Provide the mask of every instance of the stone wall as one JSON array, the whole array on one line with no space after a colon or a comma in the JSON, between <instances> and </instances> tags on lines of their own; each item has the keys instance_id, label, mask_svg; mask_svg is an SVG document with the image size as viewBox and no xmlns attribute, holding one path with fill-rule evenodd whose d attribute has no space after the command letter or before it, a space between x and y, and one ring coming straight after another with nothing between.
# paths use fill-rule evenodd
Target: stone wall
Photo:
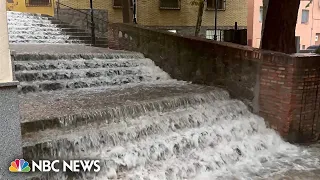
<instances>
[{"instance_id":1,"label":"stone wall","mask_svg":"<svg viewBox=\"0 0 320 180\"><path fill-rule=\"evenodd\" d=\"M85 30L90 33L91 31L91 17L90 15L91 13L89 9L76 9L78 10L62 8L63 7L56 9L55 10L55 17L63 22L68 23L72 25L77 26L84 30ZM97 35L103 36L106 35L107 29L107 19L108 19L106 10L96 9L94 9L94 19L96 31L95 31Z\"/></svg>"},{"instance_id":2,"label":"stone wall","mask_svg":"<svg viewBox=\"0 0 320 180\"><path fill-rule=\"evenodd\" d=\"M157 30L164 31L172 30L176 30L177 33L183 35L194 36L195 32L195 26L147 26L149 27ZM214 26L201 26L201 27L199 35L201 37L206 38L206 31L209 30L214 30ZM216 30L226 30L233 29L236 27L232 26L220 26L216 28L218 29ZM237 28L240 29L246 29L246 26L241 26ZM219 34L219 32L216 33Z\"/></svg>"},{"instance_id":3,"label":"stone wall","mask_svg":"<svg viewBox=\"0 0 320 180\"><path fill-rule=\"evenodd\" d=\"M284 137L289 141L300 142L315 140L318 136L320 132L320 124L319 109L320 99L318 95L320 76L320 57L316 56L311 57L290 55L275 52L263 51L246 46L237 45L224 42L216 42L199 38L187 37L172 33L168 33L155 30L127 24L110 24L108 32L109 44L109 48L137 51L143 53L174 78L180 80L191 81L195 83L218 86L227 89L233 97L243 100L251 109L254 112L264 117L269 126L277 130Z\"/></svg>"}]
</instances>

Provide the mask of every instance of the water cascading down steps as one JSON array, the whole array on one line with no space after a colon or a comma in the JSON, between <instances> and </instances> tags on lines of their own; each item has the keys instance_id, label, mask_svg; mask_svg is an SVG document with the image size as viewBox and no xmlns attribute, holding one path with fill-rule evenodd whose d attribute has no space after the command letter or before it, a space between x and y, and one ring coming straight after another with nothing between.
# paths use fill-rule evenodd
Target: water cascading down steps
<instances>
[{"instance_id":1,"label":"water cascading down steps","mask_svg":"<svg viewBox=\"0 0 320 180\"><path fill-rule=\"evenodd\" d=\"M25 160L54 159L101 159L102 170L98 173L74 173L32 174L33 179L53 179L57 180L72 179L110 179L133 180L147 179L154 180L186 180L239 179L276 179L284 176L312 174L310 179L320 179L318 171L320 165L318 148L303 148L284 142L276 132L266 127L263 119L251 113L241 101L232 99L225 90L214 87L198 85L173 79L142 54L138 53L72 45L32 45L24 46L17 45L11 46L17 53L14 59L16 79L20 81L19 90L22 123L23 151Z\"/></svg>"},{"instance_id":2,"label":"water cascading down steps","mask_svg":"<svg viewBox=\"0 0 320 180\"><path fill-rule=\"evenodd\" d=\"M12 44L24 44L28 43L37 44L82 44L91 45L92 41L91 34L87 32L79 27L67 24L53 17L45 15L37 14L25 13L8 11L7 14L8 21L9 41ZM106 37L97 37L95 46L102 47L106 47Z\"/></svg>"},{"instance_id":3,"label":"water cascading down steps","mask_svg":"<svg viewBox=\"0 0 320 180\"><path fill-rule=\"evenodd\" d=\"M316 168L319 164L319 158L310 152L284 142L273 130L266 128L263 119L251 113L241 101L231 99L226 91L213 87L195 85L185 82L173 80L149 59L145 58L142 54L122 51L109 53L83 54L17 54L15 60L16 78L21 82L20 87L23 143L24 157L28 159L100 159L102 163L102 169L100 173L67 174L57 173L43 177L43 179L146 179L166 179L170 180L181 179L245 179L249 177L253 179L267 178L277 173L291 169L310 171Z\"/></svg>"}]
</instances>

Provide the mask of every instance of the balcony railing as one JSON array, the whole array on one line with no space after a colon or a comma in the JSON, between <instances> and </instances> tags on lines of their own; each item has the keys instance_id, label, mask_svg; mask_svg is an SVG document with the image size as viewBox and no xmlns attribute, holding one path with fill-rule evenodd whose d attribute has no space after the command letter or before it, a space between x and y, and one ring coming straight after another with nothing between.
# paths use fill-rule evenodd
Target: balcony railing
<instances>
[{"instance_id":1,"label":"balcony railing","mask_svg":"<svg viewBox=\"0 0 320 180\"><path fill-rule=\"evenodd\" d=\"M159 4L160 9L175 9L179 10L181 6L181 4L180 0L160 0L160 6Z\"/></svg>"},{"instance_id":2,"label":"balcony railing","mask_svg":"<svg viewBox=\"0 0 320 180\"><path fill-rule=\"evenodd\" d=\"M27 7L48 7L52 6L52 0L26 0L25 2Z\"/></svg>"}]
</instances>

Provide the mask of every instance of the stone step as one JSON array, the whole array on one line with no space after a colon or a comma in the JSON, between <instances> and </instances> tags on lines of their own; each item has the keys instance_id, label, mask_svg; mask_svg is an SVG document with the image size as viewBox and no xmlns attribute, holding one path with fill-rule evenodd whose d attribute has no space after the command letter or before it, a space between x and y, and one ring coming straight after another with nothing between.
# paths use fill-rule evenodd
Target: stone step
<instances>
[{"instance_id":1,"label":"stone step","mask_svg":"<svg viewBox=\"0 0 320 180\"><path fill-rule=\"evenodd\" d=\"M8 23L8 27L12 27L16 26L21 27L25 27L26 29L34 27L39 27L54 28L59 27L58 25L50 23L32 23L28 22L30 23L26 22L17 22L13 23Z\"/></svg>"},{"instance_id":2,"label":"stone step","mask_svg":"<svg viewBox=\"0 0 320 180\"><path fill-rule=\"evenodd\" d=\"M157 73L159 74L154 74L151 76L143 76L135 75L121 76L111 77L105 76L107 77L89 78L70 79L61 80L43 81L21 82L19 86L18 87L20 93L40 92L47 91L51 91L71 89L88 88L106 86L119 86L127 84L136 83L149 82L153 82L165 80L167 79L166 75L163 73Z\"/></svg>"},{"instance_id":3,"label":"stone step","mask_svg":"<svg viewBox=\"0 0 320 180\"><path fill-rule=\"evenodd\" d=\"M49 27L51 28L43 27L36 27L30 26L27 28L24 26L8 26L8 30L11 32L13 32L13 30L16 30L17 32L22 31L48 31L50 32L51 31L61 32L61 29L56 27Z\"/></svg>"},{"instance_id":4,"label":"stone step","mask_svg":"<svg viewBox=\"0 0 320 180\"><path fill-rule=\"evenodd\" d=\"M11 38L9 39L9 43L13 43L20 44L18 43L36 44L41 44L39 43L48 44L77 44L90 45L94 46L96 45L92 45L92 40L90 39L84 40L80 40L75 38L71 38L71 36L65 39L52 39L46 36L44 37L48 39L38 39L34 38L30 39L19 39ZM96 41L98 44L99 45L99 44L108 45L104 43L108 43L105 41L98 41L100 40ZM96 47L100 47L101 46L96 46Z\"/></svg>"},{"instance_id":5,"label":"stone step","mask_svg":"<svg viewBox=\"0 0 320 180\"><path fill-rule=\"evenodd\" d=\"M15 14L9 14L7 13L8 20L9 19L15 19L17 20L22 19L37 20L50 20L53 18L51 17L45 17L34 14L25 14L23 15L19 14L13 15Z\"/></svg>"},{"instance_id":6,"label":"stone step","mask_svg":"<svg viewBox=\"0 0 320 180\"><path fill-rule=\"evenodd\" d=\"M200 129L209 129L216 123L225 118L227 118L231 121L249 112L246 106L238 101L228 100L224 102L215 101L215 104L210 104L212 107L207 104L203 103L191 105L183 109L173 109L170 111L161 113L157 112L143 115L136 118L115 123L103 124L98 124L94 123L81 126L69 131L53 130L48 130L35 133L25 134L23 138L23 148L24 156L27 160L31 157L34 159L75 159L79 158L92 159L96 158L101 160L100 151L107 154L114 151L115 149L121 147L127 147L128 152L132 150L127 144L141 144L141 152L150 148L143 146L143 142L148 141L149 147L153 146L157 147L157 144L162 141L157 136L163 136L160 138L168 142L175 142L174 133L179 133L187 135L185 132L192 131L193 128L198 128L201 133L194 132L195 136L206 133ZM108 163L112 162L113 155L112 154L103 157ZM108 165L112 167L112 164L106 164ZM225 112L229 114L222 114ZM237 108L239 106L242 108Z\"/></svg>"},{"instance_id":7,"label":"stone step","mask_svg":"<svg viewBox=\"0 0 320 180\"><path fill-rule=\"evenodd\" d=\"M86 31L81 29L75 28L61 28L62 31L67 32L82 32L86 33Z\"/></svg>"},{"instance_id":8,"label":"stone step","mask_svg":"<svg viewBox=\"0 0 320 180\"><path fill-rule=\"evenodd\" d=\"M142 76L151 76L152 73L157 71L150 67L140 66L139 67L121 68L98 68L80 69L76 70L72 69L68 70L45 70L25 71L15 72L16 79L20 82L42 81L46 81L49 80L49 81L69 79L76 79L98 77L107 77L109 78L117 76L125 76L129 75ZM162 71L158 71L159 74Z\"/></svg>"},{"instance_id":9,"label":"stone step","mask_svg":"<svg viewBox=\"0 0 320 180\"><path fill-rule=\"evenodd\" d=\"M66 24L54 24L56 27L64 29L66 28L69 29L79 29L79 27L74 25Z\"/></svg>"},{"instance_id":10,"label":"stone step","mask_svg":"<svg viewBox=\"0 0 320 180\"><path fill-rule=\"evenodd\" d=\"M87 40L91 40L92 39L91 34L87 33L89 34L86 34L86 36L70 36L70 39L74 39ZM96 37L96 41L100 41L103 42L107 41L107 37Z\"/></svg>"},{"instance_id":11,"label":"stone step","mask_svg":"<svg viewBox=\"0 0 320 180\"><path fill-rule=\"evenodd\" d=\"M23 23L21 24L25 24L29 25L34 23L37 24L55 24L51 22L53 21L52 20L46 19L16 19L10 18L7 20L9 26L10 25L17 25Z\"/></svg>"},{"instance_id":12,"label":"stone step","mask_svg":"<svg viewBox=\"0 0 320 180\"><path fill-rule=\"evenodd\" d=\"M92 44L92 40L90 36L90 39L89 37L81 38L80 36L80 40L76 38L74 38L70 36L69 39L70 40L68 41L81 43L86 45L95 46ZM95 42L101 44L107 43L106 41L97 41Z\"/></svg>"},{"instance_id":13,"label":"stone step","mask_svg":"<svg viewBox=\"0 0 320 180\"><path fill-rule=\"evenodd\" d=\"M56 92L20 95L22 124L21 123L22 134L36 132L51 129L69 130L92 122L99 123L116 123L129 118L134 118L153 111L164 112L179 108L186 107L192 104L197 104L207 102L211 100L217 100L230 99L228 93L217 88L192 85L181 82L175 82L176 87L171 85L171 80L160 84L152 84L156 86L150 86L147 84L141 84L134 86L127 86L126 89L119 87L111 89L92 89L89 91L82 91L76 92L72 91ZM189 89L181 89L186 86ZM173 97L168 98L168 94Z\"/></svg>"},{"instance_id":14,"label":"stone step","mask_svg":"<svg viewBox=\"0 0 320 180\"><path fill-rule=\"evenodd\" d=\"M70 36L69 39L76 39L86 41L90 41L91 43L92 37L90 35L88 36Z\"/></svg>"},{"instance_id":15,"label":"stone step","mask_svg":"<svg viewBox=\"0 0 320 180\"><path fill-rule=\"evenodd\" d=\"M97 47L108 48L110 46L107 44L96 44L92 46Z\"/></svg>"},{"instance_id":16,"label":"stone step","mask_svg":"<svg viewBox=\"0 0 320 180\"><path fill-rule=\"evenodd\" d=\"M154 65L153 61L149 59L96 59L96 58L92 60L81 59L71 60L45 60L39 61L41 60L35 61L16 61L14 62L15 66L15 70L18 74L20 70L21 71L32 71L53 70L71 70L71 69L75 70L79 69L96 68L126 68L130 67L134 68L140 66L149 66Z\"/></svg>"},{"instance_id":17,"label":"stone step","mask_svg":"<svg viewBox=\"0 0 320 180\"><path fill-rule=\"evenodd\" d=\"M14 39L9 39L9 43L16 44L84 44L85 46L86 42L83 42L79 40L58 40L42 39L18 39L12 40Z\"/></svg>"},{"instance_id":18,"label":"stone step","mask_svg":"<svg viewBox=\"0 0 320 180\"><path fill-rule=\"evenodd\" d=\"M25 40L54 40L52 41L57 40L64 40L73 39L75 38L70 38L70 36L64 34L56 35L51 35L35 34L10 34L9 37L9 39L16 40L14 39Z\"/></svg>"},{"instance_id":19,"label":"stone step","mask_svg":"<svg viewBox=\"0 0 320 180\"><path fill-rule=\"evenodd\" d=\"M95 58L98 59L144 59L144 55L140 53L129 52L123 51L118 51L105 53L97 52L99 53L94 53L95 49L94 50L93 48L91 53L84 51L83 54L79 53L67 53L61 54L43 53L39 54L35 53L18 53L14 55L14 60L17 61L37 61L58 60L77 60L82 59L87 60L91 60ZM85 47L84 45L84 49L85 51ZM100 50L99 48L97 51Z\"/></svg>"},{"instance_id":20,"label":"stone step","mask_svg":"<svg viewBox=\"0 0 320 180\"><path fill-rule=\"evenodd\" d=\"M63 36L70 35L65 32L58 31L54 30L44 31L25 30L19 30L21 31L16 31L9 34L9 36L22 36L24 37L32 35L41 36L54 36L65 35ZM83 35L80 33L74 33L77 35Z\"/></svg>"},{"instance_id":21,"label":"stone step","mask_svg":"<svg viewBox=\"0 0 320 180\"><path fill-rule=\"evenodd\" d=\"M80 31L72 32L66 32L68 31L64 32L66 34L72 36L77 36L75 37L81 36L79 37L87 36L91 36L91 34L86 32L78 32Z\"/></svg>"}]
</instances>

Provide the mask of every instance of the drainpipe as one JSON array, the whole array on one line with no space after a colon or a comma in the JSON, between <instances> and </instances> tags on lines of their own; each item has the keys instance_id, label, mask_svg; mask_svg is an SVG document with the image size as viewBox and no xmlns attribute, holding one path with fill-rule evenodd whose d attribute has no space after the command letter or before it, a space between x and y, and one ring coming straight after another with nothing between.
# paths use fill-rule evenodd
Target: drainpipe
<instances>
[{"instance_id":1,"label":"drainpipe","mask_svg":"<svg viewBox=\"0 0 320 180\"><path fill-rule=\"evenodd\" d=\"M311 35L310 42L310 46L314 44L312 42L313 38L313 35L312 37L313 33L314 21L314 0L312 3L312 23L311 27L312 25L311 30Z\"/></svg>"},{"instance_id":2,"label":"drainpipe","mask_svg":"<svg viewBox=\"0 0 320 180\"><path fill-rule=\"evenodd\" d=\"M218 0L215 0L215 31L214 29L215 33L214 36L214 40L217 41L217 12Z\"/></svg>"},{"instance_id":3,"label":"drainpipe","mask_svg":"<svg viewBox=\"0 0 320 180\"><path fill-rule=\"evenodd\" d=\"M133 0L133 20L134 24L137 24L137 0Z\"/></svg>"}]
</instances>

